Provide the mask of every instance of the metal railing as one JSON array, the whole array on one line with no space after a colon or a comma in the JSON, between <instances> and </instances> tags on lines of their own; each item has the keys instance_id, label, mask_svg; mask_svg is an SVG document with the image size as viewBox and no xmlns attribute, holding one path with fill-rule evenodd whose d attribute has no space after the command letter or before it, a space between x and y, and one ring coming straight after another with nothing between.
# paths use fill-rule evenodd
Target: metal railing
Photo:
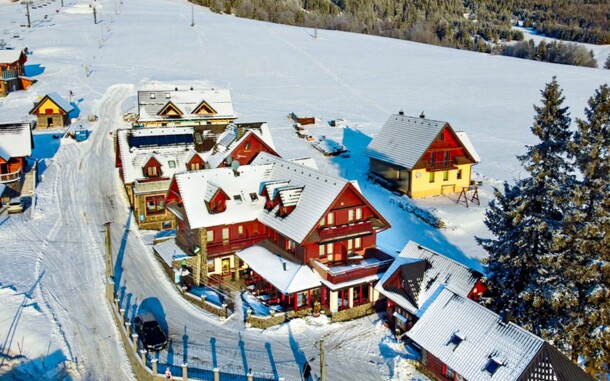
<instances>
[{"instance_id":1,"label":"metal railing","mask_svg":"<svg viewBox=\"0 0 610 381\"><path fill-rule=\"evenodd\" d=\"M20 168L16 171L11 173L4 174L0 174L0 183L8 183L16 181L20 179L22 172Z\"/></svg>"}]
</instances>

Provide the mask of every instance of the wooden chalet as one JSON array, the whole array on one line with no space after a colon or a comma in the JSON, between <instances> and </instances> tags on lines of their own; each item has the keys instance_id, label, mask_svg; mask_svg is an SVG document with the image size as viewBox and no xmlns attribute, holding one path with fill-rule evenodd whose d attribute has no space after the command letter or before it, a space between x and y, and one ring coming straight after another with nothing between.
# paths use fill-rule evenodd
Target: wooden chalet
<instances>
[{"instance_id":1,"label":"wooden chalet","mask_svg":"<svg viewBox=\"0 0 610 381\"><path fill-rule=\"evenodd\" d=\"M28 60L26 54L21 50L0 50L0 97L5 97L10 92L27 89L36 81L25 76L25 62Z\"/></svg>"},{"instance_id":2,"label":"wooden chalet","mask_svg":"<svg viewBox=\"0 0 610 381\"><path fill-rule=\"evenodd\" d=\"M70 118L69 114L75 109L69 102L56 92L52 92L44 96L34 107L29 113L29 114L37 116L37 129L43 129L57 127L64 127L70 125Z\"/></svg>"},{"instance_id":3,"label":"wooden chalet","mask_svg":"<svg viewBox=\"0 0 610 381\"><path fill-rule=\"evenodd\" d=\"M469 381L591 381L595 380L553 346L539 337L510 322L479 304L453 291L449 287L442 290L419 320L406 335L421 351L421 363L440 380Z\"/></svg>"},{"instance_id":4,"label":"wooden chalet","mask_svg":"<svg viewBox=\"0 0 610 381\"><path fill-rule=\"evenodd\" d=\"M192 256L189 262L194 270L194 281L198 284L224 277L250 277L258 289L262 289L287 311L311 308L316 301L327 311L335 312L361 306L363 311L372 311L379 297L373 286L392 263L392 257L375 248L377 232L389 228L389 224L364 197L356 184L343 179L326 175L316 169L312 159L286 160L262 152L251 164L237 168L220 168L190 173L176 174L168 192L168 208L176 217L178 225L176 242Z\"/></svg>"},{"instance_id":5,"label":"wooden chalet","mask_svg":"<svg viewBox=\"0 0 610 381\"><path fill-rule=\"evenodd\" d=\"M415 198L459 192L471 185L471 167L481 161L465 132L455 132L449 123L426 119L422 114L419 118L407 116L402 112L392 115L366 149L364 154L370 158L370 175L374 178L380 178L382 183L387 183L389 187Z\"/></svg>"},{"instance_id":6,"label":"wooden chalet","mask_svg":"<svg viewBox=\"0 0 610 381\"><path fill-rule=\"evenodd\" d=\"M212 152L196 152L194 138L194 127L170 127L150 129L119 129L116 134L116 164L140 228L144 229L163 230L175 228L175 218L165 207L165 197L174 173L199 170L221 166L240 164L248 164L260 151L276 155L266 123L257 123L256 126L245 127L230 126L221 136L221 140L216 143Z\"/></svg>"},{"instance_id":7,"label":"wooden chalet","mask_svg":"<svg viewBox=\"0 0 610 381\"><path fill-rule=\"evenodd\" d=\"M4 123L0 124L0 196L3 203L8 202L11 197L18 195L21 188L20 181L26 169L27 163L27 157L31 156L33 147L33 140L31 132L31 124L28 122L16 122L14 123Z\"/></svg>"},{"instance_id":8,"label":"wooden chalet","mask_svg":"<svg viewBox=\"0 0 610 381\"><path fill-rule=\"evenodd\" d=\"M375 288L387 298L387 316L391 324L400 335L409 330L422 315L429 304L446 287L450 287L460 295L477 301L487 290L481 279L483 278L482 274L440 254L428 249L417 243L410 241L377 284Z\"/></svg>"}]
</instances>

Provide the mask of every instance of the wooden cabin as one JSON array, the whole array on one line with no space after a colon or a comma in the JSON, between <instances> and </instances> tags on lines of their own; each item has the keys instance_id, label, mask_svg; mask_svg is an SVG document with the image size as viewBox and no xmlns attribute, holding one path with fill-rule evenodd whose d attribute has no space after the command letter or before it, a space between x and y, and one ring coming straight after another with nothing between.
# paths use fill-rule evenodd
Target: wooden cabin
<instances>
[{"instance_id":1,"label":"wooden cabin","mask_svg":"<svg viewBox=\"0 0 610 381\"><path fill-rule=\"evenodd\" d=\"M31 131L31 124L28 122L18 122L14 123L6 123L0 124L0 184L6 185L5 191L8 195L2 193L3 202L9 202L5 199L18 194L21 187L19 183L26 169L27 163L27 157L31 156L33 147L33 141ZM15 193L9 190L17 192Z\"/></svg>"},{"instance_id":2,"label":"wooden cabin","mask_svg":"<svg viewBox=\"0 0 610 381\"><path fill-rule=\"evenodd\" d=\"M70 125L70 113L74 110L73 106L56 92L52 92L44 96L34 107L29 113L29 114L37 116L37 128L40 129L63 127Z\"/></svg>"},{"instance_id":3,"label":"wooden cabin","mask_svg":"<svg viewBox=\"0 0 610 381\"><path fill-rule=\"evenodd\" d=\"M444 287L450 287L463 296L477 301L488 290L482 281L483 275L479 272L471 269L453 260L410 240L388 270L376 285L376 289L387 298L386 312L390 324L397 332L402 333L409 330L422 315L429 301L433 300Z\"/></svg>"},{"instance_id":4,"label":"wooden cabin","mask_svg":"<svg viewBox=\"0 0 610 381\"><path fill-rule=\"evenodd\" d=\"M378 178L389 187L414 198L461 192L463 188L471 185L471 170L480 160L466 133L454 131L449 123L425 119L423 114L419 117L406 116L401 112L390 117L365 151L370 160L369 174L373 179Z\"/></svg>"},{"instance_id":5,"label":"wooden cabin","mask_svg":"<svg viewBox=\"0 0 610 381\"><path fill-rule=\"evenodd\" d=\"M19 90L24 90L30 87L35 81L32 79L25 77L25 62L28 60L26 54L21 50L0 50L0 97L4 97L8 95L9 92L13 92Z\"/></svg>"},{"instance_id":6,"label":"wooden cabin","mask_svg":"<svg viewBox=\"0 0 610 381\"><path fill-rule=\"evenodd\" d=\"M421 352L421 364L429 370L438 380L469 381L481 380L522 381L543 381L550 380L573 381L593 381L594 379L548 342L518 326L479 304L455 292L449 287L442 290L432 302L420 319L406 335Z\"/></svg>"}]
</instances>

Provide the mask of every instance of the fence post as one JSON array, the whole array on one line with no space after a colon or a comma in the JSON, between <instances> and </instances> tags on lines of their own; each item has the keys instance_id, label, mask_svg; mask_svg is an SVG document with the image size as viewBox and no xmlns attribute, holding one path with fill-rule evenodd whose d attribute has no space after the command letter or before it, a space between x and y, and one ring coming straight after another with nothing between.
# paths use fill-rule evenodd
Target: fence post
<instances>
[{"instance_id":1,"label":"fence post","mask_svg":"<svg viewBox=\"0 0 610 381\"><path fill-rule=\"evenodd\" d=\"M154 358L151 360L152 366L152 372L153 376L158 374L158 359Z\"/></svg>"},{"instance_id":2,"label":"fence post","mask_svg":"<svg viewBox=\"0 0 610 381\"><path fill-rule=\"evenodd\" d=\"M115 297L114 299L115 305L117 312L120 308L120 304L119 306L120 299Z\"/></svg>"},{"instance_id":3,"label":"fence post","mask_svg":"<svg viewBox=\"0 0 610 381\"><path fill-rule=\"evenodd\" d=\"M250 369L248 374L247 375L247 381L253 381L254 379L254 377L251 369Z\"/></svg>"},{"instance_id":4,"label":"fence post","mask_svg":"<svg viewBox=\"0 0 610 381\"><path fill-rule=\"evenodd\" d=\"M213 369L214 375L214 381L220 381L220 377L219 368L215 368Z\"/></svg>"},{"instance_id":5,"label":"fence post","mask_svg":"<svg viewBox=\"0 0 610 381\"><path fill-rule=\"evenodd\" d=\"M182 377L183 381L187 381L188 379L188 365L187 363L183 363L182 366Z\"/></svg>"},{"instance_id":6,"label":"fence post","mask_svg":"<svg viewBox=\"0 0 610 381\"><path fill-rule=\"evenodd\" d=\"M223 310L222 314L224 318L227 318L228 316L228 309L227 311L228 305L223 303L222 306L222 312Z\"/></svg>"},{"instance_id":7,"label":"fence post","mask_svg":"<svg viewBox=\"0 0 610 381\"><path fill-rule=\"evenodd\" d=\"M142 363L145 367L146 361L146 355L147 351L143 349L142 349L139 351L141 356Z\"/></svg>"},{"instance_id":8,"label":"fence post","mask_svg":"<svg viewBox=\"0 0 610 381\"><path fill-rule=\"evenodd\" d=\"M131 323L129 322L125 322L124 324L126 329L128 339L131 335Z\"/></svg>"},{"instance_id":9,"label":"fence post","mask_svg":"<svg viewBox=\"0 0 610 381\"><path fill-rule=\"evenodd\" d=\"M200 297L200 302L201 300L202 305L204 305L206 301L206 295L202 294Z\"/></svg>"},{"instance_id":10,"label":"fence post","mask_svg":"<svg viewBox=\"0 0 610 381\"><path fill-rule=\"evenodd\" d=\"M135 333L131 335L132 337L134 347L135 351L138 351L138 334L135 334Z\"/></svg>"},{"instance_id":11,"label":"fence post","mask_svg":"<svg viewBox=\"0 0 610 381\"><path fill-rule=\"evenodd\" d=\"M118 311L120 312L121 320L122 323L125 323L125 311L127 311L123 308L122 308Z\"/></svg>"}]
</instances>

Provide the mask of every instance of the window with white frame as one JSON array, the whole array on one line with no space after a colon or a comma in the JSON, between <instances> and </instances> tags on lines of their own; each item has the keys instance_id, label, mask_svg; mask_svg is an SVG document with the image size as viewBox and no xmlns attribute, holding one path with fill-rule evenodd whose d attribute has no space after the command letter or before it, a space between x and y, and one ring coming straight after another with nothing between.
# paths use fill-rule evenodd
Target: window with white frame
<instances>
[{"instance_id":1,"label":"window with white frame","mask_svg":"<svg viewBox=\"0 0 610 381\"><path fill-rule=\"evenodd\" d=\"M213 242L214 240L214 232L213 230L209 230L206 232L207 238L207 242Z\"/></svg>"},{"instance_id":2,"label":"window with white frame","mask_svg":"<svg viewBox=\"0 0 610 381\"><path fill-rule=\"evenodd\" d=\"M354 214L355 214L353 209L349 209L351 210L348 210L348 222L353 222L354 218Z\"/></svg>"},{"instance_id":3,"label":"window with white frame","mask_svg":"<svg viewBox=\"0 0 610 381\"><path fill-rule=\"evenodd\" d=\"M354 248L357 249L361 249L362 247L362 241L361 237L358 237L354 239Z\"/></svg>"},{"instance_id":4,"label":"window with white frame","mask_svg":"<svg viewBox=\"0 0 610 381\"><path fill-rule=\"evenodd\" d=\"M334 243L328 243L327 245L326 243L326 249L327 259L330 263L331 262L334 260Z\"/></svg>"},{"instance_id":5,"label":"window with white frame","mask_svg":"<svg viewBox=\"0 0 610 381\"><path fill-rule=\"evenodd\" d=\"M356 208L355 211L355 219L357 220L361 220L362 218L362 208Z\"/></svg>"},{"instance_id":6,"label":"window with white frame","mask_svg":"<svg viewBox=\"0 0 610 381\"><path fill-rule=\"evenodd\" d=\"M326 224L329 226L333 226L334 224L334 214L335 213L331 212L327 214L326 220Z\"/></svg>"}]
</instances>

